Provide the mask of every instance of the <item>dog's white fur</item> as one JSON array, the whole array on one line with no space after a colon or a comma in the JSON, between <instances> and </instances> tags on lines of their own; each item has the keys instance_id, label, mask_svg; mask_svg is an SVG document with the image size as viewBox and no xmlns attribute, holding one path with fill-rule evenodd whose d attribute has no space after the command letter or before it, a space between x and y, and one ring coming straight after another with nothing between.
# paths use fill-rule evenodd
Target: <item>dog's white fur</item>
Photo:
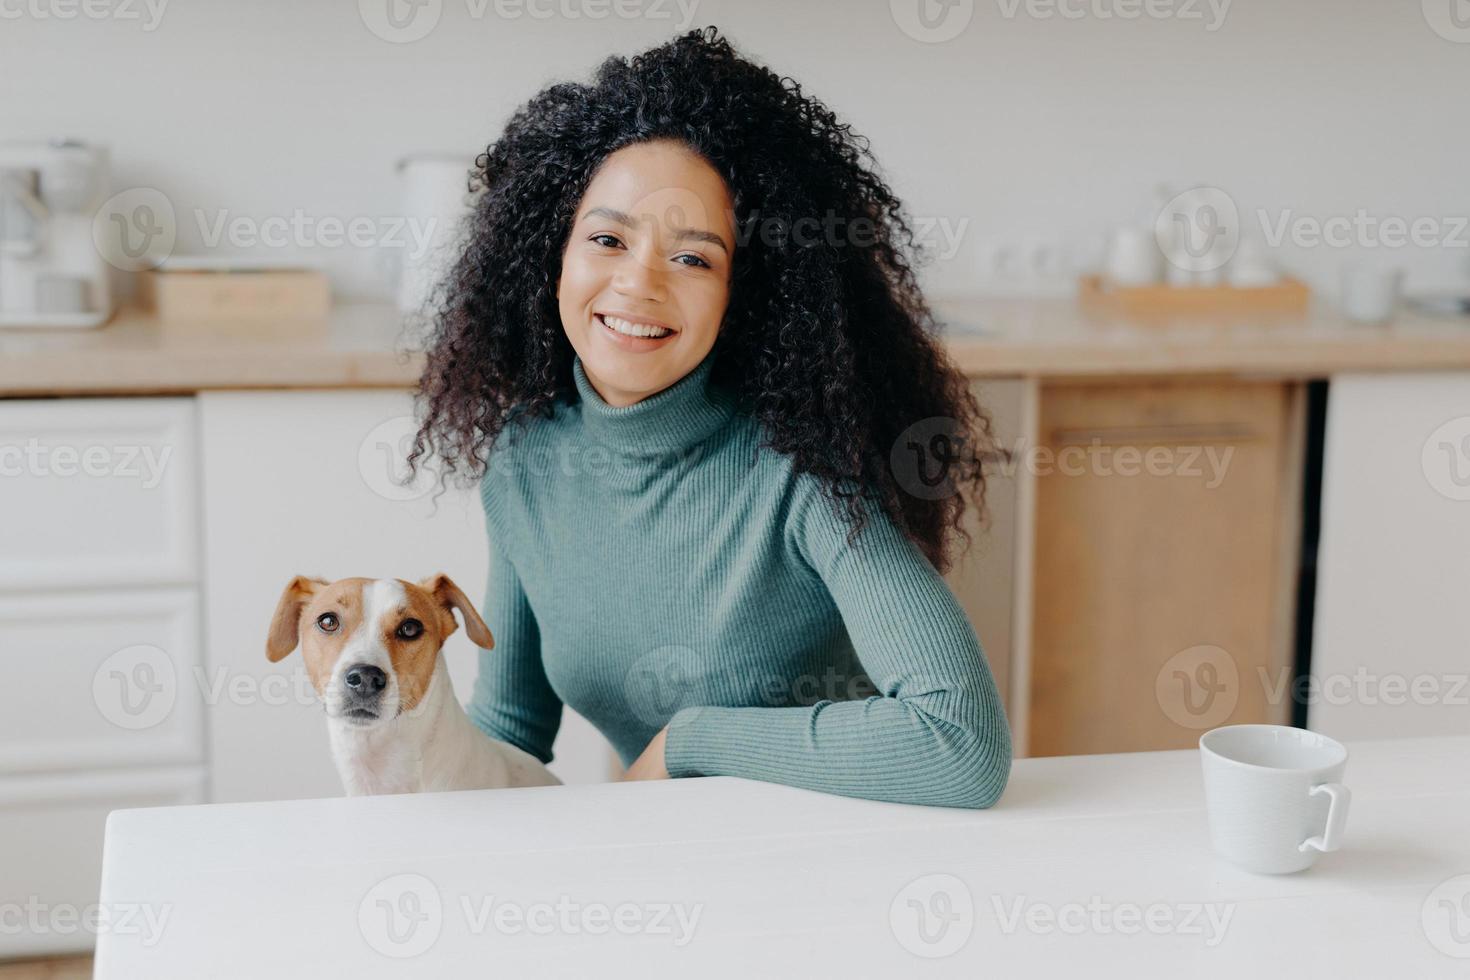
<instances>
[{"instance_id":1,"label":"dog's white fur","mask_svg":"<svg viewBox=\"0 0 1470 980\"><path fill-rule=\"evenodd\" d=\"M342 712L348 690L345 678L351 668L363 665L379 667L388 679L379 701L383 705L398 705L401 688L390 653L381 640L383 623L403 607L406 586L399 579L368 580L362 589L363 615L359 626L342 646L327 682L317 693L326 710L331 753L348 796L553 785L561 783L537 758L507 743L490 738L471 721L456 697L442 650L435 650L432 677L423 695L413 707L368 723L347 719Z\"/></svg>"},{"instance_id":2,"label":"dog's white fur","mask_svg":"<svg viewBox=\"0 0 1470 980\"><path fill-rule=\"evenodd\" d=\"M328 716L328 731L334 760L348 796L550 785L561 783L537 758L507 743L492 739L472 723L456 697L442 653L435 667L433 679L424 698L414 708L368 728Z\"/></svg>"}]
</instances>

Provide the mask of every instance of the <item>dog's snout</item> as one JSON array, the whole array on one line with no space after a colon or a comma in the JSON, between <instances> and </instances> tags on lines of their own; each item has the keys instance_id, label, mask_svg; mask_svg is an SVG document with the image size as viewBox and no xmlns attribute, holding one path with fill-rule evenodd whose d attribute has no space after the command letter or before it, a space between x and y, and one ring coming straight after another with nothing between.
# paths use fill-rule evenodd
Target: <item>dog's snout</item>
<instances>
[{"instance_id":1,"label":"dog's snout","mask_svg":"<svg viewBox=\"0 0 1470 980\"><path fill-rule=\"evenodd\" d=\"M357 664L349 668L344 678L347 685L353 692L360 695L369 696L375 695L382 691L387 685L387 677L384 671L378 667L366 664Z\"/></svg>"}]
</instances>

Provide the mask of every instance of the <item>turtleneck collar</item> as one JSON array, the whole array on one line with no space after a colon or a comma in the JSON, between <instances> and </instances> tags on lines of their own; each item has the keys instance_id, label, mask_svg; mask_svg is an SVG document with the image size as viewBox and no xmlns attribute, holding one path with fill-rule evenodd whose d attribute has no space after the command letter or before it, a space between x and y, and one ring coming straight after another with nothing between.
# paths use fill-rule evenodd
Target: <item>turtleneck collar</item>
<instances>
[{"instance_id":1,"label":"turtleneck collar","mask_svg":"<svg viewBox=\"0 0 1470 980\"><path fill-rule=\"evenodd\" d=\"M579 356L574 355L572 372L580 398L583 427L590 440L617 450L637 455L653 455L680 451L693 447L707 438L723 425L737 409L734 393L710 381L716 350L712 348L702 361L684 377L667 388L632 405L616 408L605 402L588 379Z\"/></svg>"}]
</instances>

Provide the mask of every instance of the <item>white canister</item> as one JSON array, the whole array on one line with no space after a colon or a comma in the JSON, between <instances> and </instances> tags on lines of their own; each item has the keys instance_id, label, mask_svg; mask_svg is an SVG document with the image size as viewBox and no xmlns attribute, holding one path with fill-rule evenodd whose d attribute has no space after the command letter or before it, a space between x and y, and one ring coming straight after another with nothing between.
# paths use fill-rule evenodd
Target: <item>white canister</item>
<instances>
[{"instance_id":1,"label":"white canister","mask_svg":"<svg viewBox=\"0 0 1470 980\"><path fill-rule=\"evenodd\" d=\"M462 158L424 155L407 157L397 165L403 181L403 214L410 231L398 291L398 308L405 313L421 312L442 278L451 268L463 243L464 220L470 211L468 184L471 162Z\"/></svg>"}]
</instances>

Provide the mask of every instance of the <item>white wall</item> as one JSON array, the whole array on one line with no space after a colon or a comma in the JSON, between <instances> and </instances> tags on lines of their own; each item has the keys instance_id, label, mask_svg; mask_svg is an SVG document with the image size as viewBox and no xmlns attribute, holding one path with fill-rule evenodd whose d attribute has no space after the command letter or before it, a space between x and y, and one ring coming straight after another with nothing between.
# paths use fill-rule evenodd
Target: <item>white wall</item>
<instances>
[{"instance_id":1,"label":"white wall","mask_svg":"<svg viewBox=\"0 0 1470 980\"><path fill-rule=\"evenodd\" d=\"M888 2L798 3L785 0L683 0L695 5L694 25L718 24L738 45L828 101L863 131L914 214L966 226L959 253L925 272L936 291L990 288L982 273L998 245L1066 247L1085 258L1110 222L1131 216L1158 180L1222 186L1254 224L1256 207L1316 216L1438 217L1470 214L1470 136L1460 107L1470 82L1470 43L1454 43L1432 30L1420 3L1323 0L1235 0L1215 30L1209 0L1149 0L1155 10L1186 4L1199 19L1102 17L1130 0L1059 0L1080 17L1044 16L1048 0L972 0L973 16L958 38L925 44L899 30ZM551 78L584 77L604 54L645 48L684 26L676 0L640 0L647 17L591 19L596 0L499 0L520 17L496 16L496 0L443 0L438 25L420 41L393 44L369 32L360 13L387 1L167 0L153 30L144 0L88 0L92 5L129 4L114 17L57 19L71 0L0 0L0 140L72 135L112 145L117 187L156 186L182 215L179 252L202 249L195 209L260 219L302 211L313 218L392 215L397 204L394 162L409 151L476 152L516 106ZM392 255L378 249L310 248L346 295L392 295ZM1410 289L1444 288L1467 281L1467 247L1375 250L1410 267ZM1330 286L1347 250L1321 246L1285 251L1290 265L1319 286ZM539 20L524 12L527 3L579 14Z\"/></svg>"}]
</instances>

